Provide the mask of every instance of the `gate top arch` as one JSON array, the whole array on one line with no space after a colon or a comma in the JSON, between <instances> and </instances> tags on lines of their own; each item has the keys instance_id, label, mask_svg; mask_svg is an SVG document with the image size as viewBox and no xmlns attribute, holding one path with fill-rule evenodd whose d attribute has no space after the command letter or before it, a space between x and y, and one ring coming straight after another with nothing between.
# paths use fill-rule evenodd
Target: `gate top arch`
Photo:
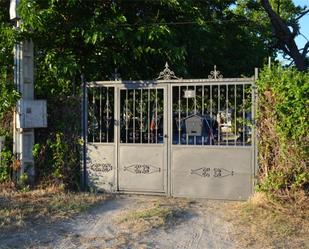
<instances>
[{"instance_id":1,"label":"gate top arch","mask_svg":"<svg viewBox=\"0 0 309 249\"><path fill-rule=\"evenodd\" d=\"M159 73L158 77L154 79L138 80L122 80L119 73L116 68L114 73L112 73L112 77L108 80L102 80L88 81L86 86L92 87L90 86L103 85L123 84L154 85L164 83L164 84L169 83L202 83L202 82L206 83L225 84L241 82L242 83L254 83L258 76L257 71L259 70L255 67L254 75L251 77L228 78L224 78L221 71L217 70L217 66L215 64L213 70L210 71L206 78L194 79L185 79L181 77L176 76L176 75L167 62L166 62L163 70Z\"/></svg>"}]
</instances>

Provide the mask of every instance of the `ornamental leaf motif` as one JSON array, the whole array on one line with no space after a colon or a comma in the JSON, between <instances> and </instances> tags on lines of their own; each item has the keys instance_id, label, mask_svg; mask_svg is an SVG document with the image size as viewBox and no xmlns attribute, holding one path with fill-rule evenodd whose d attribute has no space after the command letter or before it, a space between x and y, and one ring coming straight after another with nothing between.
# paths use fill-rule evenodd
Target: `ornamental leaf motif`
<instances>
[{"instance_id":1,"label":"ornamental leaf motif","mask_svg":"<svg viewBox=\"0 0 309 249\"><path fill-rule=\"evenodd\" d=\"M128 171L135 174L149 174L156 173L161 171L161 168L152 165L144 164L131 164L133 165L126 166L124 167L124 171Z\"/></svg>"},{"instance_id":2,"label":"ornamental leaf motif","mask_svg":"<svg viewBox=\"0 0 309 249\"><path fill-rule=\"evenodd\" d=\"M234 171L225 169L223 168L218 168L200 167L202 168L195 169L191 169L191 174L193 174L197 175L201 177L210 177L221 178L229 176L233 176L235 174Z\"/></svg>"}]
</instances>

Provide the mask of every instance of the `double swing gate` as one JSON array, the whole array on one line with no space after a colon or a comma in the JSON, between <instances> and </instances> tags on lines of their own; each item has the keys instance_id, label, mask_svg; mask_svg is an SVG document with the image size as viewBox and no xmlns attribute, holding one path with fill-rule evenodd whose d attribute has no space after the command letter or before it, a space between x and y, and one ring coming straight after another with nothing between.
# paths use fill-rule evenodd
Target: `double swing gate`
<instances>
[{"instance_id":1,"label":"double swing gate","mask_svg":"<svg viewBox=\"0 0 309 249\"><path fill-rule=\"evenodd\" d=\"M157 80L145 81L124 81L120 80L93 82L87 83L87 106L84 117L87 131L86 144L86 173L88 186L100 190L115 192L128 192L157 194L187 197L201 197L217 199L247 199L253 190L256 167L256 154L254 121L255 109L255 97L254 78L223 79L215 67L207 79L186 80L177 78L167 65Z\"/></svg>"}]
</instances>

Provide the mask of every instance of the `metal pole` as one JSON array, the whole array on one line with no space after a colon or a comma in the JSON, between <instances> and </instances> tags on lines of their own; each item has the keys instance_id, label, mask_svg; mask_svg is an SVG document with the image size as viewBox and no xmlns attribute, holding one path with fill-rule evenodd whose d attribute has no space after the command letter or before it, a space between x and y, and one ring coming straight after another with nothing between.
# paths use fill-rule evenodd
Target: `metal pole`
<instances>
[{"instance_id":1,"label":"metal pole","mask_svg":"<svg viewBox=\"0 0 309 249\"><path fill-rule=\"evenodd\" d=\"M86 158L87 154L86 156L87 151L86 146L87 137L86 124L86 91L87 91L85 78L83 74L81 74L81 81L83 89L83 100L82 107L83 105L82 112L83 112L82 115L83 123L82 127L83 133L82 131L83 137L83 188L85 192L87 188L87 181L86 162L87 164Z\"/></svg>"}]
</instances>

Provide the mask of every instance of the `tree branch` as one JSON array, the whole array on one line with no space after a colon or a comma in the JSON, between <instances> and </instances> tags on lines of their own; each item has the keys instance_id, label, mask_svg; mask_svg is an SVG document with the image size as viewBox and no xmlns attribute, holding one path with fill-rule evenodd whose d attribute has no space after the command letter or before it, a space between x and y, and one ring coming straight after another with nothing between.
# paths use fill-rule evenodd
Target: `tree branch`
<instances>
[{"instance_id":1,"label":"tree branch","mask_svg":"<svg viewBox=\"0 0 309 249\"><path fill-rule=\"evenodd\" d=\"M294 20L294 23L289 24L293 28L293 32L289 29L289 25L274 11L271 6L269 0L260 0L261 4L270 18L271 23L273 27L274 33L278 41L277 45L279 49L280 49L285 53L289 55L293 60L298 70L303 71L307 70L307 66L305 63L305 58L303 55L307 53L309 45L306 44L306 48L302 55L298 48L295 41L295 36L299 33L299 28L297 25L297 21ZM306 14L307 10L300 14L300 18Z\"/></svg>"},{"instance_id":2,"label":"tree branch","mask_svg":"<svg viewBox=\"0 0 309 249\"><path fill-rule=\"evenodd\" d=\"M309 13L309 9L306 10L300 14L296 19L295 17L295 20L299 20L300 19L305 15L308 13Z\"/></svg>"},{"instance_id":3,"label":"tree branch","mask_svg":"<svg viewBox=\"0 0 309 249\"><path fill-rule=\"evenodd\" d=\"M308 40L304 47L302 53L303 58L305 58L307 54L309 51L308 52L309 48L309 42Z\"/></svg>"},{"instance_id":4,"label":"tree branch","mask_svg":"<svg viewBox=\"0 0 309 249\"><path fill-rule=\"evenodd\" d=\"M275 31L277 37L281 40L287 40L290 35L291 37L291 32L287 26L281 18L275 13L270 4L268 0L261 0L261 3L263 7L266 11L270 19Z\"/></svg>"}]
</instances>

